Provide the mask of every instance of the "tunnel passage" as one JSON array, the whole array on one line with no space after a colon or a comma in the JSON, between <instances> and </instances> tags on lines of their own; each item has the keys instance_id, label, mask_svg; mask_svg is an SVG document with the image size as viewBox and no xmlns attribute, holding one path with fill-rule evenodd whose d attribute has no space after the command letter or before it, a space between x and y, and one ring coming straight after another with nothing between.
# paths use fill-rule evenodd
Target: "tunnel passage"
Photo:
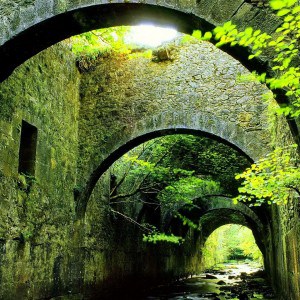
<instances>
[{"instance_id":1,"label":"tunnel passage","mask_svg":"<svg viewBox=\"0 0 300 300\"><path fill-rule=\"evenodd\" d=\"M195 215L194 221L195 223L197 219L199 223L199 230L193 230L185 231L185 236L187 245L185 247L186 250L183 255L187 261L186 266L187 270L198 270L198 272L204 269L206 264L205 259L205 243L213 232L224 225L234 224L244 226L251 230L255 240L255 242L262 255L264 267L266 270L270 270L270 266L267 257L267 236L265 232L258 232L258 227L253 220L246 215L235 209L221 208L212 210L204 212L203 216L199 216L198 220ZM217 249L213 249L217 252L212 254L218 261L218 254ZM180 225L175 223L175 227Z\"/></svg>"},{"instance_id":2,"label":"tunnel passage","mask_svg":"<svg viewBox=\"0 0 300 300\"><path fill-rule=\"evenodd\" d=\"M249 228L239 224L226 224L219 227L211 233L211 234L207 239L201 252L203 253L203 263L206 267L206 269L210 270L215 268L215 266L220 267L227 266L231 267L232 265L236 264L242 268L255 267L259 267L261 271L263 267L263 255L258 247L252 232Z\"/></svg>"},{"instance_id":3,"label":"tunnel passage","mask_svg":"<svg viewBox=\"0 0 300 300\"><path fill-rule=\"evenodd\" d=\"M84 212L87 201L98 179L113 161L138 144L157 136L172 133L202 133L220 140L233 146L254 161L268 152L270 137L268 126L266 104L262 99L262 95L269 92L265 86L255 81L241 81L237 77L249 72L235 60L222 52L209 43L193 40L185 45L178 45L176 41L171 45L173 60L160 63L141 58L134 60L110 58L105 65L99 64L91 71L82 75L81 109L81 121L79 125L80 147L79 180L82 187L78 199L78 211ZM110 110L115 112L112 116ZM108 74L104 78L103 73Z\"/></svg>"},{"instance_id":4,"label":"tunnel passage","mask_svg":"<svg viewBox=\"0 0 300 300\"><path fill-rule=\"evenodd\" d=\"M243 210L248 212L241 212L238 207L234 207L233 203L231 209L226 208L219 204L215 204L212 200L213 205L220 206L208 211L200 217L201 228L203 228L203 236L206 238L217 228L223 225L230 224L237 224L245 226L252 230L254 236L257 244L261 251L264 256L267 254L265 248L266 244L264 228L261 223L261 222L252 210L247 207L245 204L241 204L242 207L244 205Z\"/></svg>"},{"instance_id":5,"label":"tunnel passage","mask_svg":"<svg viewBox=\"0 0 300 300\"><path fill-rule=\"evenodd\" d=\"M202 199L201 203L196 201L198 206L201 206L202 210L188 211L192 214L191 219L196 223L200 223L200 230L193 230L188 228L179 222L170 223L171 230L166 229L166 232L171 232L176 235L180 235L186 239L183 244L172 247L172 245L165 245L158 243L152 246L151 244L144 247L149 249L149 256L161 255L160 267L165 269L168 274L176 278L180 278L203 271L202 258L202 248L206 240L213 230L224 224L240 224L248 227L257 232L262 226L260 221L254 212L244 204L237 205L233 205L232 200L227 198L214 199L213 197L209 199ZM122 232L126 227L136 228L136 233L141 228L136 224L125 220L124 215L130 216L136 222L140 224L144 222L153 224L159 226L163 217L163 212L157 205L153 206L154 202L151 202L151 196L146 190L142 201L139 202L139 194L127 192L133 195L127 198L123 198L125 191L117 183L124 177L116 171L121 167L119 163L115 168L111 169L108 173L111 186L110 191L113 210L118 210L123 216L114 214L117 227L117 231ZM97 216L90 220L90 215L95 214L94 210L97 202L98 202L96 193L87 210L87 217L92 225L97 223ZM260 231L260 235L256 235L256 240L263 250L265 246L264 242L265 234ZM120 233L117 237L117 241L121 240L126 243L127 238ZM128 206L134 209L124 209L126 199ZM134 169L135 176L143 174ZM118 193L120 193L120 198L117 198ZM147 150L147 146L141 147ZM140 245L137 239L136 245ZM141 255L137 255L137 261ZM117 190L113 188L117 185ZM129 215L130 211L134 213Z\"/></svg>"},{"instance_id":6,"label":"tunnel passage","mask_svg":"<svg viewBox=\"0 0 300 300\"><path fill-rule=\"evenodd\" d=\"M194 243L200 238L202 247L206 240L212 232L221 226L228 224L237 224L248 227L252 231L258 246L264 257L266 254L266 229L259 217L253 210L243 203L234 204L231 198L221 197L216 197L197 199L193 201L195 209L190 209L186 212L184 207L178 208L179 212L181 211L191 220L196 224L199 224L199 231L194 231ZM163 216L163 223L166 231L171 227L181 226L173 216L165 212ZM179 231L185 235L188 233L187 228Z\"/></svg>"},{"instance_id":7,"label":"tunnel passage","mask_svg":"<svg viewBox=\"0 0 300 300\"><path fill-rule=\"evenodd\" d=\"M183 134L175 134L150 140L131 151L122 159L111 167L107 175L110 183L109 198L109 204L112 213L119 222L123 220L117 228L124 228L126 221L131 220L131 226L138 228L142 231L150 225L167 234L171 234L186 239L181 249L175 251L174 259L178 261L182 274L190 268L189 263L185 264L182 257L186 257L186 262L190 262L191 258L197 257L207 238L213 230L222 225L232 223L241 224L251 228L261 249L265 252L265 236L263 224L255 212L244 203L233 204L232 199L227 197L215 196L216 191L235 194L237 189L233 187L234 173L246 167L249 163L248 158L241 157L245 155L220 142L207 137ZM161 176L166 177L171 176L172 180L169 187L175 187L178 179L186 175L180 175L180 167L196 173L189 180L208 178L225 183L222 189L209 189L207 193L212 193L211 197L208 195L193 199L192 203L186 202L184 194L177 198L176 194L168 194L167 198L163 197L164 190L170 179L163 180ZM87 218L93 213L97 201L97 187L87 209ZM186 219L179 218L177 212L200 227L195 231L184 223ZM151 162L155 163L150 169L143 169L144 165ZM220 166L212 164L214 160L224 164ZM229 169L229 165L240 164L234 169ZM92 221L90 219L91 224L98 222L95 215ZM194 192L200 197L202 188ZM230 180L224 176L226 172L230 174ZM205 159L208 153L212 153L210 158ZM187 186L183 190L196 188ZM180 185L185 185L186 181L182 181ZM194 233L191 240L191 229ZM153 158L159 159L157 164ZM203 266L199 263L199 270ZM195 260L201 261L199 257Z\"/></svg>"},{"instance_id":8,"label":"tunnel passage","mask_svg":"<svg viewBox=\"0 0 300 300\"><path fill-rule=\"evenodd\" d=\"M40 239L33 242L30 242L32 231L28 230L26 233L27 238L29 235L29 241L25 241L25 250L31 249L25 253L27 257L23 258L24 254L13 250L22 248L19 243L20 238L18 230L15 225L20 223L14 221L18 218L18 214L14 214L12 221L7 222L5 225L8 230L4 235L10 237L12 241L8 241L7 243L1 239L1 243L2 249L7 249L8 257L12 261L5 260L5 264L3 264L3 270L6 270L1 274L5 274L8 271L10 271L7 284L8 290L14 285L15 287L9 291L16 289L24 291L28 295L38 295L37 298L45 297L46 293L50 299L53 295L52 293L51 295L52 283L57 284L60 290L62 291L64 287L65 294L69 292L68 285L72 286L71 292L74 293L79 290L83 285L83 281L88 286L90 282L99 283L106 275L110 269L110 262L114 261L114 252L106 253L104 248L105 242L103 236L99 238L99 245L93 246L93 248L89 245L84 244L85 240L79 241L80 239L73 240L74 236L69 232L74 232L74 227L71 221L75 218L73 215L73 188L80 180L75 179L75 174L77 174L75 166L73 167L76 163L77 158L81 159L80 154L73 152L74 148L77 147L77 142L76 137L73 137L77 131L76 125L78 124L73 121L78 120L77 115L65 114L71 112L63 109L60 110L60 119L56 124L62 124L61 120L65 120L69 116L68 122L73 126L68 128L69 131L59 128L59 133L64 133L63 137L65 141L69 142L66 153L68 153L67 158L70 158L71 164L71 168L63 155L64 153L55 152L55 149L51 149L53 142L53 137L45 137L48 132L54 132L57 128L53 129L50 121L45 125L42 113L48 114L50 120L52 116L56 117L52 110L45 105L44 110L36 109L37 106L32 100L30 105L25 104L25 106L32 109L28 109L27 116L31 115L29 120L33 120L33 124L38 124L38 126L43 126L47 127L44 131L44 142L46 139L49 144L49 154L48 152L42 158L40 149L38 149L38 162L40 163L51 159L51 165L49 162L49 169L48 165L44 165L45 174L52 174L56 173L62 176L52 177L53 175L48 176L45 180L49 181L45 184L41 193L43 197L36 197L43 200L42 202L36 201L37 206L42 207L46 211L51 211L55 217L55 219L58 214L61 219L56 219L48 224L42 224L43 229L39 237ZM26 278L31 278L29 273L32 270L25 268L21 269L16 267L16 263L21 262L23 266L24 260L35 263L36 268L33 272L37 278L32 278L32 283L25 282ZM25 59L20 54L21 60L15 60L15 64L11 65L11 57L6 55L1 55L3 63L4 59L8 64L4 63L4 68L0 70L9 70L4 76L6 79L7 74L19 63ZM69 94L69 98L59 97L53 99L53 103L57 103L57 108L61 107L57 99L68 99L71 107L74 103L74 106L78 105L76 91L73 95ZM14 131L13 140L18 141L18 135L15 129L17 127L16 123L7 125L5 120L5 127L2 126L1 131L3 130L8 132L8 136L9 138L12 127ZM290 234L282 237L283 245L289 244L290 240L292 245L296 245L297 235ZM39 283L38 277L45 278L41 271L38 269L44 262L46 267L47 264L47 277L43 283ZM5 204L9 203L7 210L8 212L14 204L19 207L18 204L11 203L10 199L17 199L18 194L11 195L6 190L5 193L9 195ZM10 53L13 57L16 53L12 48L18 50L22 48L15 44L11 43L11 48L2 48L6 53ZM100 272L92 268L91 265L93 266L97 263L101 266L103 266L103 261L108 261L107 268L103 267ZM29 53L25 49L27 45L31 47L30 43L26 42L22 44L26 58L33 54L32 53L37 51L37 49ZM47 85L51 86L48 84L59 77L59 72L50 74L56 74L57 76L52 76L51 80L47 79L43 81ZM45 11L47 15L47 5L51 4L51 0L44 3L35 1L35 3L41 4L40 9L44 5ZM58 62L54 69L59 70L60 64L59 60L63 59L61 54L54 59ZM73 249L66 245L56 244L57 240L62 241L67 240ZM120 135L117 134L110 138L110 142L115 142L119 140ZM22 11L23 16L21 20L28 16L30 20L30 13L24 9ZM108 149L113 150L119 149L115 143L108 145ZM89 166L83 172L90 175L94 169ZM66 280L59 280L55 277L55 280L47 280L52 276L60 276ZM11 281L12 277L15 279L21 277L25 280L21 284L15 280ZM75 78L70 76L70 78L66 77L64 82L66 87L69 78L71 83ZM105 140L99 139L99 143L96 147L100 145L107 145ZM20 272L21 276L10 276L14 272L11 270L16 270L16 272ZM0 3L6 5L13 4L16 2L10 1ZM14 162L8 162L12 165L8 167L13 170L18 168L12 164ZM52 172L52 169L59 165L59 172ZM45 257L51 253L51 259L49 264ZM23 82L20 80L20 86L25 87L22 89L26 92L26 88ZM5 185L8 187L15 186L15 182L11 183ZM42 69L49 73L49 68L42 66ZM63 215L62 211L65 207L68 213ZM36 217L42 220L44 216L42 213L40 218L38 213ZM100 158L94 161L96 165L100 163ZM46 194L42 192L50 190L51 194ZM48 182L56 188L49 188ZM52 31L52 35L53 33L57 39L57 32ZM35 9L32 5L29 10L35 11ZM23 34L24 41L28 41L26 36ZM19 11L17 10L13 10L17 16ZM186 123L180 124L185 129ZM109 127L103 131L109 132L110 128ZM14 231L10 232L11 223ZM5 34L0 36L5 36L8 31L4 29ZM46 235L46 240L45 245L43 239ZM6 19L4 19L3 24L7 24ZM54 81L57 82L59 87L62 82ZM22 115L19 108L18 115ZM61 70L62 75L66 70ZM50 263L54 260L53 267ZM21 297L11 296L16 299ZM116 121L115 115L112 121ZM58 149L60 149L58 145L58 141L56 145ZM219 124L224 124L221 122L215 122ZM277 229L274 226L274 233ZM277 249L274 242L274 249ZM27 5L31 1L26 1ZM24 82L28 82L26 77ZM34 122L37 118L39 122ZM293 251L293 249L288 249L288 251ZM75 260L70 259L75 256ZM50 240L53 244L49 245ZM75 32L79 32L83 29L81 29ZM12 117L16 119L18 117L14 116ZM12 248L6 247L12 245ZM116 261L122 261L121 257L120 260L115 260ZM61 235L57 234L62 231ZM45 79L44 76L39 77ZM81 250L86 252L83 254ZM41 146L41 141L38 142ZM60 1L61 4L65 2ZM79 242L78 245L74 243ZM18 26L16 21L15 25ZM130 141L130 137L129 139L126 141ZM56 225L59 228L55 228ZM53 238L54 234L56 238ZM280 240L280 237L276 237ZM282 253L286 253L283 250ZM65 285L62 287L59 285ZM151 121L152 117L149 118ZM12 292L11 294L16 295ZM112 153L111 151L108 155ZM82 171L81 167L80 171Z\"/></svg>"}]
</instances>

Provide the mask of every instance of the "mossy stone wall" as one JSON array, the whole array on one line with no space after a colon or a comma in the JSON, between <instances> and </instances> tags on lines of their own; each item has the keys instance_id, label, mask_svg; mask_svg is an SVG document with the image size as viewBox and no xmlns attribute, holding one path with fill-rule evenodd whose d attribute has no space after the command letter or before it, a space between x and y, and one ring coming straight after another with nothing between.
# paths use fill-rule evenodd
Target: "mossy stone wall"
<instances>
[{"instance_id":1,"label":"mossy stone wall","mask_svg":"<svg viewBox=\"0 0 300 300\"><path fill-rule=\"evenodd\" d=\"M268 238L268 244L266 253L267 265L270 272L273 285L279 293L281 299L299 299L300 291L300 275L299 271L300 255L300 242L299 238L300 218L299 196L292 192L289 201L286 205L279 206L275 205L266 209L264 213L267 226L264 228ZM293 144L293 139L290 132L285 125L285 118L282 116L273 115L272 125L273 139L274 146L281 147L287 146ZM294 157L300 156L296 151L290 155Z\"/></svg>"},{"instance_id":2,"label":"mossy stone wall","mask_svg":"<svg viewBox=\"0 0 300 300\"><path fill-rule=\"evenodd\" d=\"M161 61L157 59L153 60L142 56L134 59L129 59L125 56L111 57L105 57L98 60L98 65L82 75L81 88L81 104L79 131L80 147L79 182L84 186L85 182L93 171L118 148L138 137L151 132L166 129L192 129L201 132L215 135L235 145L255 160L264 153L268 152L270 137L267 120L267 103L261 99L268 92L267 88L254 80L247 80L242 77L250 73L244 67L231 57L217 49L209 43L193 40L182 45L178 40L160 51L169 51L169 59Z\"/></svg>"},{"instance_id":3,"label":"mossy stone wall","mask_svg":"<svg viewBox=\"0 0 300 300\"><path fill-rule=\"evenodd\" d=\"M147 247L141 240L141 233L129 223L110 214L105 205L108 200L109 181L105 175L96 188L94 198L90 201L86 218L82 220L76 220L74 193L78 187L77 179L79 170L77 164L80 156L78 138L80 102L80 77L74 58L65 43L46 50L28 61L14 72L0 87L0 117L1 121L0 166L0 216L0 299L44 299L64 297L68 299L79 299L84 293L86 298L101 294L110 296L111 290L115 291L117 286L124 287L140 278L142 284L182 275L185 271L183 267L174 269L177 260L172 247ZM37 148L34 179L18 173L19 153L22 119L37 128Z\"/></svg>"},{"instance_id":4,"label":"mossy stone wall","mask_svg":"<svg viewBox=\"0 0 300 300\"><path fill-rule=\"evenodd\" d=\"M94 69L80 75L68 47L64 43L46 50L24 64L0 85L0 247L0 299L39 299L63 296L75 298L81 294L102 293L109 287L116 287L121 281L125 284L138 277L148 281L186 275L197 271L197 263L200 259L195 242L192 232L187 237L187 244L180 248L147 246L141 242L140 233L137 228L108 212L109 174L105 174L98 183L88 204L85 219L76 220L74 193L84 185L91 172L105 156L118 147L124 136L129 140L138 134L157 129L154 116L159 113L160 122L175 127L183 122L193 121L192 116L197 112L205 114L215 132L225 132L212 121L214 116L243 129L238 136L257 156L267 150L269 142L276 140L279 144L288 144L293 141L284 118L276 121L277 130L275 136L271 135L267 118L266 103L262 101L262 94L268 90L257 82L239 80L236 74L248 74L247 70L236 61L206 43L192 42L178 47L170 47L171 58L164 61L156 61L143 57L133 59L123 56L111 56L100 59ZM271 210L267 221L264 212L259 215L265 225L269 251L267 257L268 266L284 297L297 297L299 276L297 267L299 259L299 218L298 203L296 199L287 206ZM19 147L22 119L37 127L38 136L35 177L30 179L18 174Z\"/></svg>"},{"instance_id":5,"label":"mossy stone wall","mask_svg":"<svg viewBox=\"0 0 300 300\"><path fill-rule=\"evenodd\" d=\"M74 279L72 267L68 261L72 258L74 206L73 190L76 183L76 172L78 152L79 74L75 66L74 60L66 46L60 45L44 51L17 69L12 76L0 85L0 133L1 137L0 150L0 200L0 229L1 251L0 280L1 284L0 299L35 299L54 295L67 286ZM18 172L20 139L22 119L33 125L38 129L35 171L34 178L27 178Z\"/></svg>"}]
</instances>

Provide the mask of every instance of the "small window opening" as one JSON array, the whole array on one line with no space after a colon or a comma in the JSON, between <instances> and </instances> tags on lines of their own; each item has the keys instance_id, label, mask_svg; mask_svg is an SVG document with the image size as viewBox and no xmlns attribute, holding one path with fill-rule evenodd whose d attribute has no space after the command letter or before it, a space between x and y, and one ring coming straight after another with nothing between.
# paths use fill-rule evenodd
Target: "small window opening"
<instances>
[{"instance_id":1,"label":"small window opening","mask_svg":"<svg viewBox=\"0 0 300 300\"><path fill-rule=\"evenodd\" d=\"M21 135L19 155L19 165L18 172L30 176L34 176L35 174L36 151L37 141L37 128L23 120L22 123Z\"/></svg>"}]
</instances>

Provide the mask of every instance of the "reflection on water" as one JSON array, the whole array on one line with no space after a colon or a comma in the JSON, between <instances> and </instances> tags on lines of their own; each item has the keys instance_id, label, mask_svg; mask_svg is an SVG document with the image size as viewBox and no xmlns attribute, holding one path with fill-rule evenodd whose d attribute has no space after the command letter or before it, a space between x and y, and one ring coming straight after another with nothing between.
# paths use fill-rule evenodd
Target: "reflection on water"
<instances>
[{"instance_id":1,"label":"reflection on water","mask_svg":"<svg viewBox=\"0 0 300 300\"><path fill-rule=\"evenodd\" d=\"M200 300L222 300L233 299L238 300L271 299L275 299L273 292L264 279L264 272L258 268L247 264L226 264L222 270L212 270L194 277L180 281L169 286L162 286L152 290L145 299L150 300L157 300L168 299L173 300L177 299Z\"/></svg>"}]
</instances>

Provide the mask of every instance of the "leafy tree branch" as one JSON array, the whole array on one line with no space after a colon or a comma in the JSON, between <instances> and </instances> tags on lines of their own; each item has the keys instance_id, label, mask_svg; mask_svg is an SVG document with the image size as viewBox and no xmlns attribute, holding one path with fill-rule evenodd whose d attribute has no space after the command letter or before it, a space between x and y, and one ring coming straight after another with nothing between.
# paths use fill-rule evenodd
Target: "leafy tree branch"
<instances>
[{"instance_id":1,"label":"leafy tree branch","mask_svg":"<svg viewBox=\"0 0 300 300\"><path fill-rule=\"evenodd\" d=\"M236 179L242 179L241 187L239 189L239 195L234 200L235 202L239 201L243 201L245 202L250 201L252 205L259 206L263 203L273 204L286 204L293 191L297 193L300 197L300 178L299 161L295 152L297 145L293 145L285 148L277 148L265 157L254 164L244 172L236 176Z\"/></svg>"}]
</instances>

